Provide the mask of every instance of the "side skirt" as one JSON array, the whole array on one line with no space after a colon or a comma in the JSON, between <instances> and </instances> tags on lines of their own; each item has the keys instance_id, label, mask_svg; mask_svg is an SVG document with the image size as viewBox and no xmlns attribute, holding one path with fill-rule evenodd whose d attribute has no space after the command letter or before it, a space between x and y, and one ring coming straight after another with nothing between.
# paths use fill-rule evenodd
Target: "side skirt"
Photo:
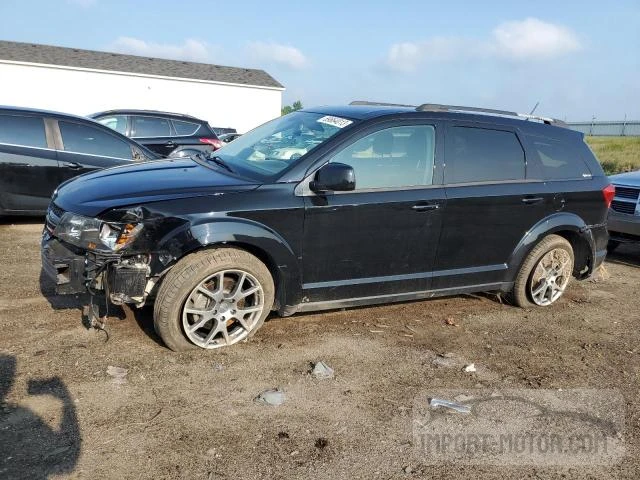
<instances>
[{"instance_id":1,"label":"side skirt","mask_svg":"<svg viewBox=\"0 0 640 480\"><path fill-rule=\"evenodd\" d=\"M306 312L371 305L409 301L470 293L490 291L496 291L509 292L513 287L513 282L500 282L496 283L492 283L434 290L375 296L352 298L328 301L310 302L304 303L294 306L286 306L278 312L283 316L288 316L298 312Z\"/></svg>"}]
</instances>

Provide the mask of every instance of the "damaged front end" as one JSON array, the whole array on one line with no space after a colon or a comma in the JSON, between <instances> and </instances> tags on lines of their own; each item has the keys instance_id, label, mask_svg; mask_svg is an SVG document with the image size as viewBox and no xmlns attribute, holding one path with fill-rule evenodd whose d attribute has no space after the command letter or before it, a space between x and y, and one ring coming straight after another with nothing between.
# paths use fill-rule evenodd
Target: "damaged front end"
<instances>
[{"instance_id":1,"label":"damaged front end","mask_svg":"<svg viewBox=\"0 0 640 480\"><path fill-rule=\"evenodd\" d=\"M143 215L141 209L131 209L123 212L117 222L87 217L63 211L53 203L48 210L41 244L43 272L55 282L57 294L72 294L89 292L92 296L102 292L111 303L116 304L130 303L139 307L143 306L156 281L151 275L151 255L147 253L129 253L128 247L144 233Z\"/></svg>"}]
</instances>

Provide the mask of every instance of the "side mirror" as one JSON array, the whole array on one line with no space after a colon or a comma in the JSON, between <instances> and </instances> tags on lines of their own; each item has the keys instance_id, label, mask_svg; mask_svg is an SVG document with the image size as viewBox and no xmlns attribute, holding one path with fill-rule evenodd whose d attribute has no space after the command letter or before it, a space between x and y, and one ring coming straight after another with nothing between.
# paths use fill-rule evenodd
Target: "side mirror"
<instances>
[{"instance_id":1,"label":"side mirror","mask_svg":"<svg viewBox=\"0 0 640 480\"><path fill-rule=\"evenodd\" d=\"M351 191L355 189L355 172L351 166L341 163L328 163L322 167L317 171L314 179L310 184L310 189L316 193L323 193L331 191Z\"/></svg>"}]
</instances>

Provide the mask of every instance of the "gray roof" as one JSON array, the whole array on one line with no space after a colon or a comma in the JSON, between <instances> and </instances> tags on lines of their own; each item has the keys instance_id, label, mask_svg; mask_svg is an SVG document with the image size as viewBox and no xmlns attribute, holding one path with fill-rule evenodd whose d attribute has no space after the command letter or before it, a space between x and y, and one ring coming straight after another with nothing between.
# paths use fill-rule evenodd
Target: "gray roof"
<instances>
[{"instance_id":1,"label":"gray roof","mask_svg":"<svg viewBox=\"0 0 640 480\"><path fill-rule=\"evenodd\" d=\"M0 60L15 61L102 70L191 79L231 83L256 86L283 88L280 83L263 70L232 67L176 60L172 60L62 47L6 41L0 41Z\"/></svg>"}]
</instances>

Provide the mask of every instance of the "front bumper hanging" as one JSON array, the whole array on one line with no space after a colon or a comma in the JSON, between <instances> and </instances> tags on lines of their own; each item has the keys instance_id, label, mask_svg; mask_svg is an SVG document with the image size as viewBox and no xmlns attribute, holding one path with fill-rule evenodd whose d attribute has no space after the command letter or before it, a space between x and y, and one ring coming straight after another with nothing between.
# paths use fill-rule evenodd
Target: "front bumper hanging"
<instances>
[{"instance_id":1,"label":"front bumper hanging","mask_svg":"<svg viewBox=\"0 0 640 480\"><path fill-rule=\"evenodd\" d=\"M76 294L88 292L92 294L103 290L113 304L132 303L139 305L144 303L149 274L149 267L143 256L137 256L124 258L119 254L96 253L85 251L62 242L45 231L41 244L42 266L43 271L55 284L57 294Z\"/></svg>"}]
</instances>

